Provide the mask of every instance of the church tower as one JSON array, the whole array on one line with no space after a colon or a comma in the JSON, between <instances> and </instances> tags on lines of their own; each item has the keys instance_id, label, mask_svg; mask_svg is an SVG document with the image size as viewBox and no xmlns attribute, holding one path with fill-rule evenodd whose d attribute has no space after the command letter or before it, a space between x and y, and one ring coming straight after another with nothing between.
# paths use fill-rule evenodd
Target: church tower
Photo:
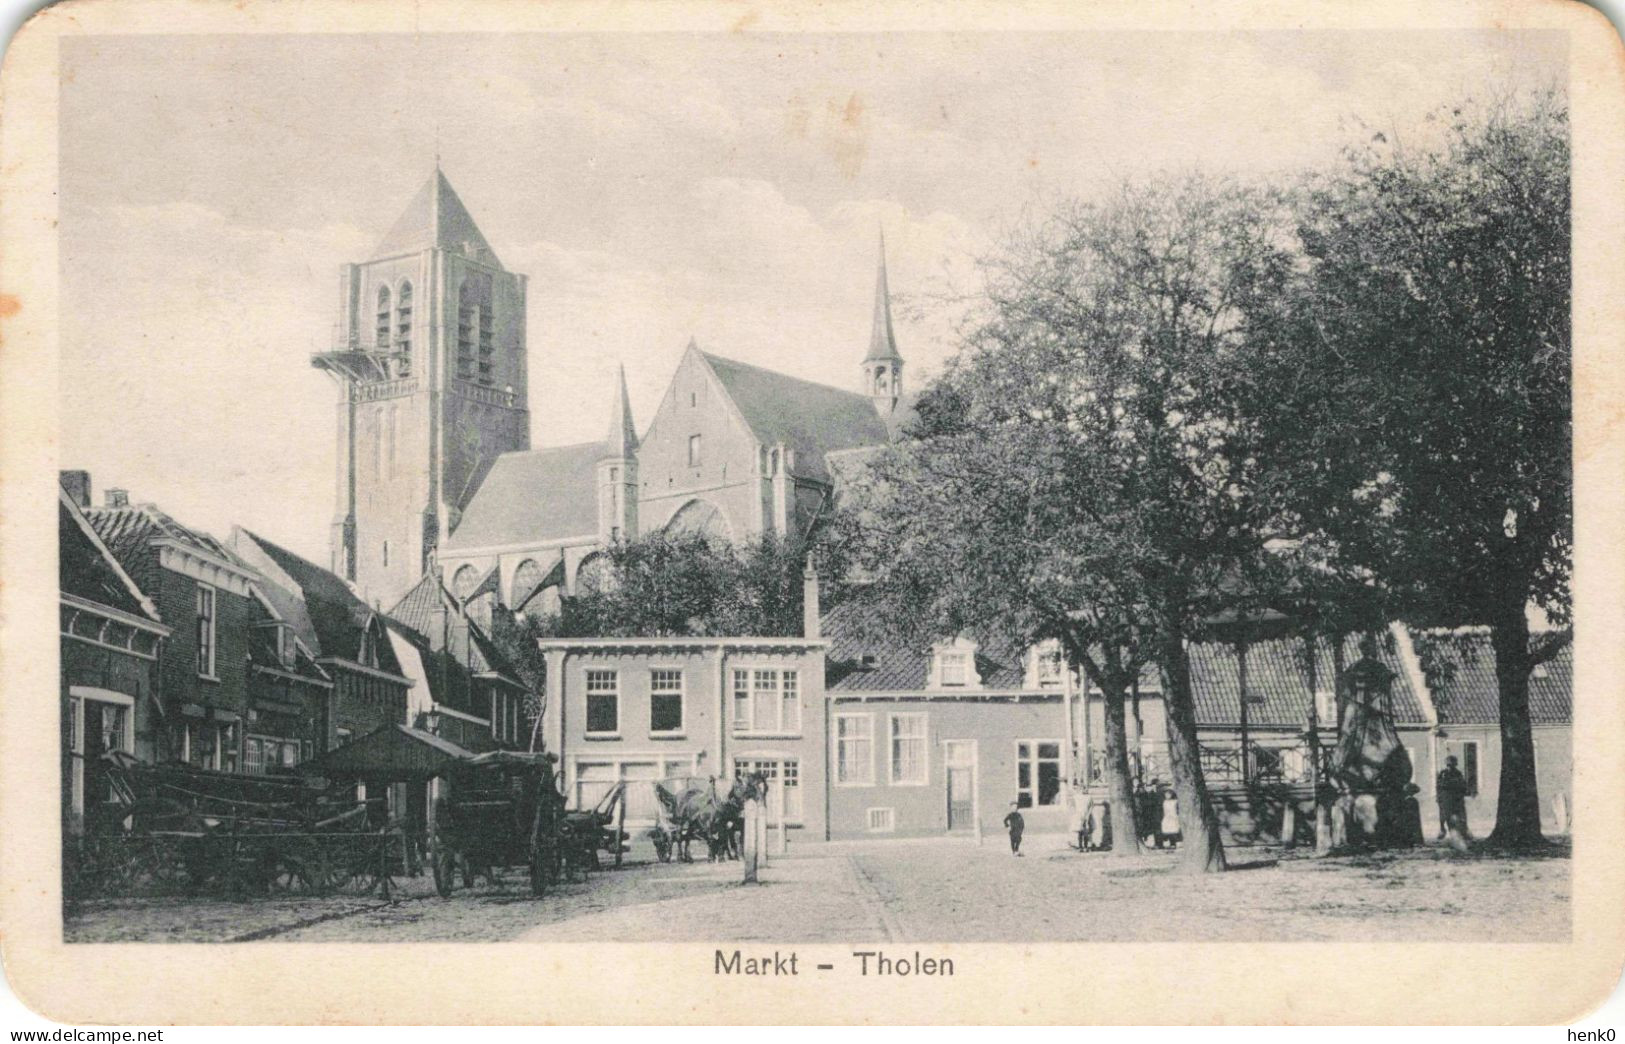
<instances>
[{"instance_id":1,"label":"church tower","mask_svg":"<svg viewBox=\"0 0 1625 1044\"><path fill-rule=\"evenodd\" d=\"M633 421L624 367L619 368L616 393L612 403L611 420L604 454L597 463L599 541L605 545L638 536L638 474L637 453L639 446Z\"/></svg>"},{"instance_id":2,"label":"church tower","mask_svg":"<svg viewBox=\"0 0 1625 1044\"><path fill-rule=\"evenodd\" d=\"M882 232L879 245L879 260L873 321L870 345L862 363L862 389L872 400L878 413L889 422L903 394L902 376L903 360L896 346L889 300L884 237Z\"/></svg>"},{"instance_id":3,"label":"church tower","mask_svg":"<svg viewBox=\"0 0 1625 1044\"><path fill-rule=\"evenodd\" d=\"M433 173L368 260L345 265L341 273L339 317L331 350L314 355L312 364L333 376L338 384L336 509L331 532L331 569L356 584L367 602L389 606L423 574L497 455L529 447L526 341L526 277L506 271L437 164Z\"/></svg>"}]
</instances>

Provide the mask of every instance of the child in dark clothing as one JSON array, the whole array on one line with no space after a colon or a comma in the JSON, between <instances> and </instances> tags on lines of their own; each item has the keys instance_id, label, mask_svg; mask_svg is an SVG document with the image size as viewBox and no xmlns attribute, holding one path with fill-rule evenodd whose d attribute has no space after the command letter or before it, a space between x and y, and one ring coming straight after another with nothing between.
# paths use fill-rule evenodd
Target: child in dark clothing
<instances>
[{"instance_id":1,"label":"child in dark clothing","mask_svg":"<svg viewBox=\"0 0 1625 1044\"><path fill-rule=\"evenodd\" d=\"M1018 803L1013 803L1012 811L1004 818L1004 825L1008 829L1012 853L1017 856L1021 856L1020 849L1024 827L1024 819L1020 813Z\"/></svg>"}]
</instances>

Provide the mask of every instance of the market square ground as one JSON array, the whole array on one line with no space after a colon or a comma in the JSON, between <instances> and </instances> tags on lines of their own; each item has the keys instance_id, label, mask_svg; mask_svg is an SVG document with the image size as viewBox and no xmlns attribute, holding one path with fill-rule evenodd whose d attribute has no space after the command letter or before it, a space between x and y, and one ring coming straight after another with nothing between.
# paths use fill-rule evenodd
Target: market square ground
<instances>
[{"instance_id":1,"label":"market square ground","mask_svg":"<svg viewBox=\"0 0 1625 1044\"><path fill-rule=\"evenodd\" d=\"M643 860L641 846L630 863L532 900L517 875L440 900L423 879L407 879L396 902L348 896L251 902L143 899L94 901L70 912L64 928L66 941L398 941L545 942L768 941L783 943L1138 941L1361 941L1510 942L1569 940L1571 872L1567 845L1555 845L1541 856L1521 858L1462 855L1443 847L1321 860L1303 851L1232 850L1230 874L1193 876L1174 874L1171 854L1152 852L1141 862L1063 848L1060 838L1040 836L1018 860L1002 844L944 840L803 845L767 867L762 885L739 885L740 864L663 864Z\"/></svg>"}]
</instances>

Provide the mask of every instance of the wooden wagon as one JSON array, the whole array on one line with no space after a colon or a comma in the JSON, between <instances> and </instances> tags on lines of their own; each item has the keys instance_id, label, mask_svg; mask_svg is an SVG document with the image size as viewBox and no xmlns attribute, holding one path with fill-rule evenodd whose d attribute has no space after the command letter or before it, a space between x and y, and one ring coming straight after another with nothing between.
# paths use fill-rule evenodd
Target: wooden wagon
<instances>
[{"instance_id":1,"label":"wooden wagon","mask_svg":"<svg viewBox=\"0 0 1625 1044\"><path fill-rule=\"evenodd\" d=\"M70 846L65 863L67 892L76 898L145 892L220 893L239 898L278 893L324 893L343 889L389 893L392 875L398 870L399 840L382 820L380 802L362 800L309 779L241 776L177 764L147 765L116 751L104 757L100 770L113 800L97 812L86 834Z\"/></svg>"},{"instance_id":2,"label":"wooden wagon","mask_svg":"<svg viewBox=\"0 0 1625 1044\"><path fill-rule=\"evenodd\" d=\"M499 869L510 867L525 867L531 893L540 896L563 876L571 835L552 757L547 754L493 751L448 764L433 806L429 835L429 859L437 892L443 897L450 897L460 876L465 887L471 886L478 875L492 880Z\"/></svg>"}]
</instances>

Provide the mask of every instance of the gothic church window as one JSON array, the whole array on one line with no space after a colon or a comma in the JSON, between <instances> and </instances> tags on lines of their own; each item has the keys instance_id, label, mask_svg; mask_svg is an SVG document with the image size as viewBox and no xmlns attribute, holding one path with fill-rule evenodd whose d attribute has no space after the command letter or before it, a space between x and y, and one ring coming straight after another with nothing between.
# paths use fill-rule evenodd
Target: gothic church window
<instances>
[{"instance_id":1,"label":"gothic church window","mask_svg":"<svg viewBox=\"0 0 1625 1044\"><path fill-rule=\"evenodd\" d=\"M457 377L464 380L476 380L483 385L490 386L494 384L494 336L493 285L489 274L475 273L468 276L459 287L459 299L457 347Z\"/></svg>"},{"instance_id":2,"label":"gothic church window","mask_svg":"<svg viewBox=\"0 0 1625 1044\"><path fill-rule=\"evenodd\" d=\"M701 463L702 438L700 434L690 435L688 442L688 465L691 467L697 466Z\"/></svg>"},{"instance_id":3,"label":"gothic church window","mask_svg":"<svg viewBox=\"0 0 1625 1044\"><path fill-rule=\"evenodd\" d=\"M519 603L532 594L543 579L543 574L537 562L532 559L526 559L515 570L511 596L509 604L517 609Z\"/></svg>"},{"instance_id":4,"label":"gothic church window","mask_svg":"<svg viewBox=\"0 0 1625 1044\"><path fill-rule=\"evenodd\" d=\"M475 342L478 312L475 290L470 282L465 281L460 287L459 296L456 373L459 379L472 380L474 373Z\"/></svg>"},{"instance_id":5,"label":"gothic church window","mask_svg":"<svg viewBox=\"0 0 1625 1044\"><path fill-rule=\"evenodd\" d=\"M404 281L401 285L397 301L394 349L398 356L396 373L400 376L409 376L411 371L413 296L413 288L410 281Z\"/></svg>"},{"instance_id":6,"label":"gothic church window","mask_svg":"<svg viewBox=\"0 0 1625 1044\"><path fill-rule=\"evenodd\" d=\"M377 300L377 310L375 332L375 350L383 352L388 350L390 343L390 307L391 297L389 287L381 286L378 291Z\"/></svg>"},{"instance_id":7,"label":"gothic church window","mask_svg":"<svg viewBox=\"0 0 1625 1044\"><path fill-rule=\"evenodd\" d=\"M454 593L460 601L466 599L472 592L479 579L479 573L473 565L464 565L454 574L453 589Z\"/></svg>"}]
</instances>

